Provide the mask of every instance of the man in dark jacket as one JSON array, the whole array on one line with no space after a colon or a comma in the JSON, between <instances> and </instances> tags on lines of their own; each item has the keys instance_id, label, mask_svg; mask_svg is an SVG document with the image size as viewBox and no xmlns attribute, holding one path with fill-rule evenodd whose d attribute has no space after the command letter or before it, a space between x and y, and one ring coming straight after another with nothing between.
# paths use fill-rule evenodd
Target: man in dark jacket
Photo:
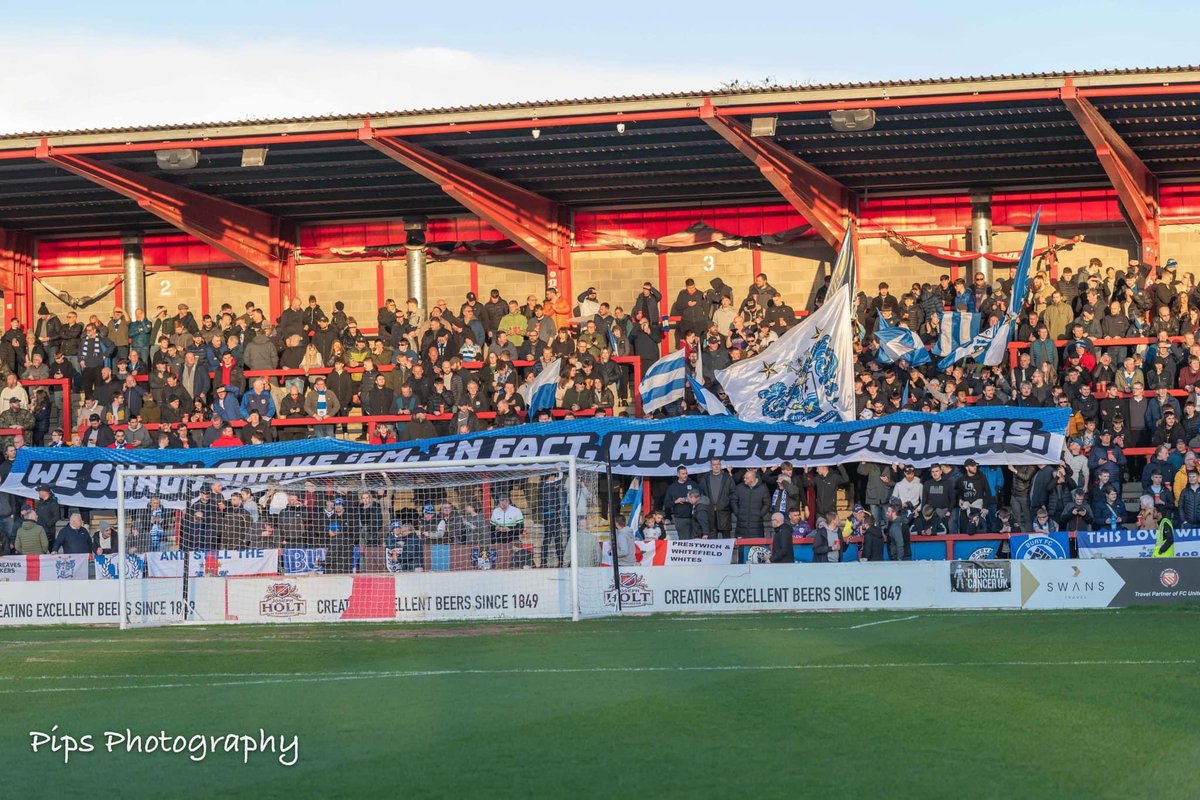
<instances>
[{"instance_id":1,"label":"man in dark jacket","mask_svg":"<svg viewBox=\"0 0 1200 800\"><path fill-rule=\"evenodd\" d=\"M885 528L890 560L895 561L905 560L906 556L905 528L904 512L898 500L893 499L887 506L885 510Z\"/></svg>"},{"instance_id":2,"label":"man in dark jacket","mask_svg":"<svg viewBox=\"0 0 1200 800\"><path fill-rule=\"evenodd\" d=\"M680 465L677 469L677 480L668 487L664 496L662 509L665 517L673 520L679 540L685 540L693 538L692 527L692 506L688 501L688 493L697 488L697 484L690 479L687 468Z\"/></svg>"},{"instance_id":3,"label":"man in dark jacket","mask_svg":"<svg viewBox=\"0 0 1200 800\"><path fill-rule=\"evenodd\" d=\"M630 311L630 316L636 320L640 314L651 320L658 320L661 314L660 303L662 295L649 281L643 283L641 291L636 298Z\"/></svg>"},{"instance_id":4,"label":"man in dark jacket","mask_svg":"<svg viewBox=\"0 0 1200 800\"><path fill-rule=\"evenodd\" d=\"M71 515L68 526L64 528L57 534L51 547L51 552L60 552L64 554L84 554L91 553L92 537L84 526L81 515L77 512Z\"/></svg>"},{"instance_id":5,"label":"man in dark jacket","mask_svg":"<svg viewBox=\"0 0 1200 800\"><path fill-rule=\"evenodd\" d=\"M700 490L707 496L711 504L717 538L726 538L732 530L732 512L731 505L735 484L731 475L723 469L720 459L712 459L710 472L701 476L698 482Z\"/></svg>"},{"instance_id":6,"label":"man in dark jacket","mask_svg":"<svg viewBox=\"0 0 1200 800\"><path fill-rule=\"evenodd\" d=\"M842 464L831 470L826 466L819 466L809 475L805 477L804 485L814 490L814 510L817 515L823 515L835 510L837 503L837 491L838 487L848 482L848 477Z\"/></svg>"},{"instance_id":7,"label":"man in dark jacket","mask_svg":"<svg viewBox=\"0 0 1200 800\"><path fill-rule=\"evenodd\" d=\"M767 488L759 479L757 469L747 469L743 477L743 482L736 487L732 496L731 508L736 518L735 533L739 538L762 537L770 521L770 494Z\"/></svg>"},{"instance_id":8,"label":"man in dark jacket","mask_svg":"<svg viewBox=\"0 0 1200 800\"><path fill-rule=\"evenodd\" d=\"M1179 522L1182 527L1200 527L1200 472L1194 470L1187 472L1187 483L1179 495L1178 512Z\"/></svg>"},{"instance_id":9,"label":"man in dark jacket","mask_svg":"<svg viewBox=\"0 0 1200 800\"><path fill-rule=\"evenodd\" d=\"M670 316L680 318L676 328L676 344L681 344L687 332L691 331L701 335L708 327L708 305L703 293L699 291L693 279L688 278L685 285L685 289L680 292L670 310Z\"/></svg>"},{"instance_id":10,"label":"man in dark jacket","mask_svg":"<svg viewBox=\"0 0 1200 800\"><path fill-rule=\"evenodd\" d=\"M770 559L770 563L794 563L794 546L792 536L792 526L788 525L783 514L777 512L771 515L771 522L773 530Z\"/></svg>"},{"instance_id":11,"label":"man in dark jacket","mask_svg":"<svg viewBox=\"0 0 1200 800\"><path fill-rule=\"evenodd\" d=\"M688 502L691 506L691 530L692 538L706 539L717 538L715 523L711 502L699 489L693 489L688 492Z\"/></svg>"}]
</instances>

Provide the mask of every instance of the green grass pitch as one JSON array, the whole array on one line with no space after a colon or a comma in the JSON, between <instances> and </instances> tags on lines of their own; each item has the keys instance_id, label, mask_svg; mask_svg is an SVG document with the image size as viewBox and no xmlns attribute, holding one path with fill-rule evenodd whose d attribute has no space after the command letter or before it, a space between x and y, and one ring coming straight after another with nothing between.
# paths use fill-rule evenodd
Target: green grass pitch
<instances>
[{"instance_id":1,"label":"green grass pitch","mask_svg":"<svg viewBox=\"0 0 1200 800\"><path fill-rule=\"evenodd\" d=\"M584 621L439 625L371 624L183 627L122 631L98 628L0 630L0 773L9 797L569 797L645 797L1196 798L1200 794L1200 613L1197 608L1085 612L942 612L643 617ZM104 732L182 736L260 733L299 736L298 764L282 767L276 754L210 753L199 763L182 754L106 752ZM93 753L32 752L30 731L52 732L93 737Z\"/></svg>"}]
</instances>

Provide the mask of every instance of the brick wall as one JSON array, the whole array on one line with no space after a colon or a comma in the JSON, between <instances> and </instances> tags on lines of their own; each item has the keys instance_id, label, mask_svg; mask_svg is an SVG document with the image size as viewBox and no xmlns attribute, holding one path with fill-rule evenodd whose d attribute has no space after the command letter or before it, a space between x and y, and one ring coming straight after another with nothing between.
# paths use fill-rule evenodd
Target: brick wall
<instances>
[{"instance_id":1,"label":"brick wall","mask_svg":"<svg viewBox=\"0 0 1200 800\"><path fill-rule=\"evenodd\" d=\"M1192 224L1161 226L1160 231L1160 246L1162 259L1173 258L1179 262L1180 272L1200 274L1200 225Z\"/></svg>"},{"instance_id":2,"label":"brick wall","mask_svg":"<svg viewBox=\"0 0 1200 800\"><path fill-rule=\"evenodd\" d=\"M309 295L315 295L323 310L331 314L336 300L344 302L347 315L355 318L361 327L373 329L376 325L378 306L376 302L376 261L357 261L339 263L299 264L296 269L297 295L305 305Z\"/></svg>"},{"instance_id":3,"label":"brick wall","mask_svg":"<svg viewBox=\"0 0 1200 800\"><path fill-rule=\"evenodd\" d=\"M862 290L873 296L877 291L878 284L883 281L888 282L892 293L898 296L908 291L912 283L927 283L936 284L941 275L951 273L951 264L919 253L910 255L889 240L880 238L864 238L859 241L859 283ZM965 249L965 235L955 237L941 236L911 237L916 241L933 246Z\"/></svg>"},{"instance_id":4,"label":"brick wall","mask_svg":"<svg viewBox=\"0 0 1200 800\"><path fill-rule=\"evenodd\" d=\"M708 290L711 279L720 278L733 289L735 306L741 303L753 279L753 255L748 248L726 251L715 248L701 248L693 250L666 253L667 287L664 293L669 311L679 292L683 290L687 279L692 277L701 291Z\"/></svg>"},{"instance_id":5,"label":"brick wall","mask_svg":"<svg viewBox=\"0 0 1200 800\"><path fill-rule=\"evenodd\" d=\"M609 303L613 306L620 306L628 313L645 280L649 280L657 286L658 280L658 258L656 254L636 254L622 251L600 251L576 253L572 255L572 284L576 295L590 287L596 287L600 301Z\"/></svg>"},{"instance_id":6,"label":"brick wall","mask_svg":"<svg viewBox=\"0 0 1200 800\"><path fill-rule=\"evenodd\" d=\"M209 311L215 316L219 311L222 304L229 303L237 314L244 312L245 302L253 301L258 308L269 309L269 287L267 278L245 267L236 267L209 270ZM198 298L195 303L190 303L198 312L199 303Z\"/></svg>"}]
</instances>

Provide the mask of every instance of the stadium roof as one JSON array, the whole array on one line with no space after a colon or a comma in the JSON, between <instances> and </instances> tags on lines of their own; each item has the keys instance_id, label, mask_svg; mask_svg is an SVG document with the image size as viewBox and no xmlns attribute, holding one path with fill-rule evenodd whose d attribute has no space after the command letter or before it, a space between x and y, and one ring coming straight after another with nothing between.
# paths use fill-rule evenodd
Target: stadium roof
<instances>
[{"instance_id":1,"label":"stadium roof","mask_svg":"<svg viewBox=\"0 0 1200 800\"><path fill-rule=\"evenodd\" d=\"M956 192L983 187L996 190L1110 185L1095 149L1059 95L1068 77L1161 182L1200 180L1200 67L1170 68L751 89L242 122L0 136L0 226L51 235L165 227L160 220L119 194L39 159L38 154L81 155L299 222L458 214L465 211L436 185L358 140L367 120L380 136L397 137L573 208L722 203L778 202L780 196L755 165L701 119L702 109L710 103L718 116L748 121L754 115L778 118L774 142L854 191L873 194ZM839 133L830 126L830 110L873 108L878 120L871 130ZM199 148L200 164L189 170L163 171L156 164L155 150ZM264 167L241 167L245 147L269 147Z\"/></svg>"}]
</instances>

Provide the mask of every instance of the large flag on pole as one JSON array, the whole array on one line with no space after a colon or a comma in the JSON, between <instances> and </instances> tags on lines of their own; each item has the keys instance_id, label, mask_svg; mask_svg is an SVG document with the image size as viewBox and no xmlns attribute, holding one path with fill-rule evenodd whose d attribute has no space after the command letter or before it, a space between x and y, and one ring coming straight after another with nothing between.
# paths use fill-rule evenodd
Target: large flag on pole
<instances>
[{"instance_id":1,"label":"large flag on pole","mask_svg":"<svg viewBox=\"0 0 1200 800\"><path fill-rule=\"evenodd\" d=\"M729 410L716 394L707 389L694 377L688 375L688 381L698 404L708 415L730 415Z\"/></svg>"},{"instance_id":2,"label":"large flag on pole","mask_svg":"<svg viewBox=\"0 0 1200 800\"><path fill-rule=\"evenodd\" d=\"M532 421L541 409L553 409L556 402L556 394L561 372L562 360L557 358L544 367L531 386L529 393L527 419Z\"/></svg>"},{"instance_id":3,"label":"large flag on pole","mask_svg":"<svg viewBox=\"0 0 1200 800\"><path fill-rule=\"evenodd\" d=\"M823 305L758 355L736 363L716 374L739 418L759 422L786 422L804 425L853 420L855 416L852 329L854 277L853 231L849 224L835 265L829 293Z\"/></svg>"},{"instance_id":4,"label":"large flag on pole","mask_svg":"<svg viewBox=\"0 0 1200 800\"><path fill-rule=\"evenodd\" d=\"M648 414L666 405L684 398L687 382L686 361L686 349L681 349L658 360L647 370L638 387L642 398L643 413Z\"/></svg>"},{"instance_id":5,"label":"large flag on pole","mask_svg":"<svg viewBox=\"0 0 1200 800\"><path fill-rule=\"evenodd\" d=\"M938 356L945 356L969 341L979 333L980 317L979 313L951 311L944 311L939 313L939 335L933 346L932 353Z\"/></svg>"},{"instance_id":6,"label":"large flag on pole","mask_svg":"<svg viewBox=\"0 0 1200 800\"><path fill-rule=\"evenodd\" d=\"M881 315L875 335L881 345L876 357L880 363L891 365L902 360L912 366L916 366L930 362L932 359L924 344L915 331L908 328L889 324Z\"/></svg>"},{"instance_id":7,"label":"large flag on pole","mask_svg":"<svg viewBox=\"0 0 1200 800\"><path fill-rule=\"evenodd\" d=\"M854 234L852 223L848 223L841 247L832 269L829 291L830 296L841 286L846 285L850 287L849 300L853 304L857 280L856 273L856 264L853 239Z\"/></svg>"},{"instance_id":8,"label":"large flag on pole","mask_svg":"<svg viewBox=\"0 0 1200 800\"><path fill-rule=\"evenodd\" d=\"M1012 295L1004 319L977 335L969 342L957 348L938 363L939 369L946 369L955 362L970 358L989 366L996 366L1003 363L1016 321L1028 292L1030 270L1040 214L1040 208L1036 213L1015 271Z\"/></svg>"}]
</instances>

